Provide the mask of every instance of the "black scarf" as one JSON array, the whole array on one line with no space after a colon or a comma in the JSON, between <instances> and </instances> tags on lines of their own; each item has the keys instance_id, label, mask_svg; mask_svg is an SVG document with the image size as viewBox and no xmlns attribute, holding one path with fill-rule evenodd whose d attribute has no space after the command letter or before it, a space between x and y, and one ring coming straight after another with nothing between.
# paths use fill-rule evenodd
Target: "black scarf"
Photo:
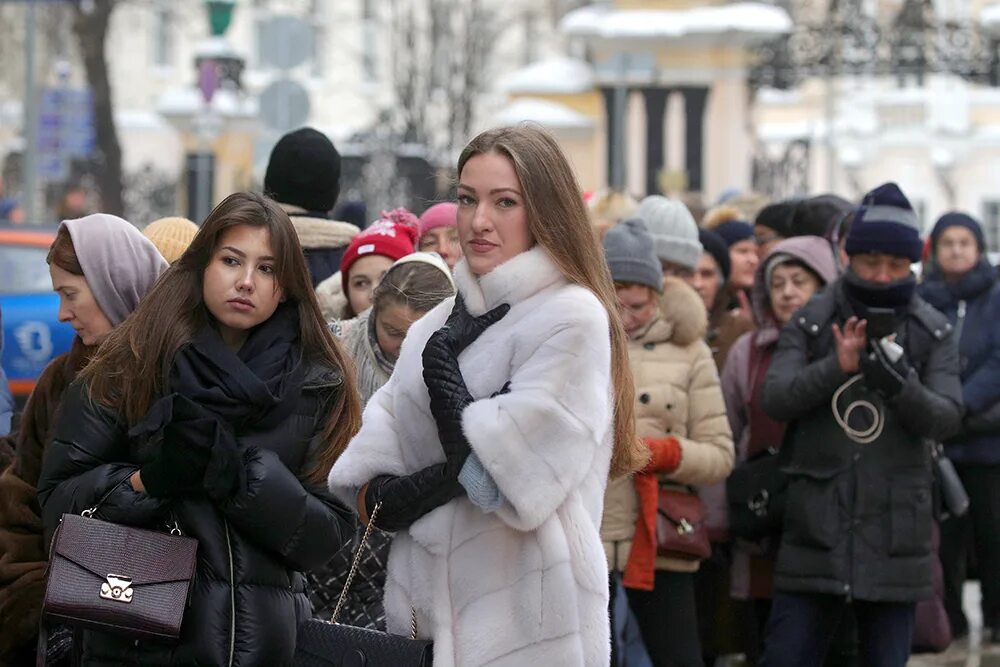
<instances>
[{"instance_id":1,"label":"black scarf","mask_svg":"<svg viewBox=\"0 0 1000 667\"><path fill-rule=\"evenodd\" d=\"M921 290L922 296L929 302L938 309L945 310L963 300L970 301L992 288L997 279L996 271L984 257L974 268L964 274L956 282L947 282L937 266L928 274Z\"/></svg>"},{"instance_id":2,"label":"black scarf","mask_svg":"<svg viewBox=\"0 0 1000 667\"><path fill-rule=\"evenodd\" d=\"M170 388L215 414L239 432L251 427L272 428L285 419L295 407L301 393L304 378L297 306L291 303L281 304L269 319L252 330L243 346L236 352L229 348L213 326L207 324L175 355L171 375Z\"/></svg>"},{"instance_id":3,"label":"black scarf","mask_svg":"<svg viewBox=\"0 0 1000 667\"><path fill-rule=\"evenodd\" d=\"M888 283L878 283L864 280L857 276L849 267L843 277L843 288L844 294L855 315L861 318L865 318L869 308L890 308L896 310L898 315L902 315L910 304L916 288L916 277L911 273L905 278Z\"/></svg>"}]
</instances>

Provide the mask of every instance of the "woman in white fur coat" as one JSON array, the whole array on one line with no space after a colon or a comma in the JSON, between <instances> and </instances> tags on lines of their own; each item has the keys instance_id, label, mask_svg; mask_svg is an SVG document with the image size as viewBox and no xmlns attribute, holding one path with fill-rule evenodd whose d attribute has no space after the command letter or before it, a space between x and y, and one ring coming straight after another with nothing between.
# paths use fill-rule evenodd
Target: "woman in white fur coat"
<instances>
[{"instance_id":1,"label":"woman in white fur coat","mask_svg":"<svg viewBox=\"0 0 1000 667\"><path fill-rule=\"evenodd\" d=\"M361 430L330 472L330 489L357 506L364 520L378 507L374 525L397 532L389 557L385 601L389 632L407 635L414 614L420 638L433 638L435 667L607 666L610 660L607 571L599 530L606 479L642 467L647 453L634 435L633 388L628 368L627 343L617 312L614 289L570 168L553 138L537 128L519 127L488 131L472 141L459 159L458 226L465 257L454 270L459 296L445 301L410 328L391 380L370 399Z\"/></svg>"}]
</instances>

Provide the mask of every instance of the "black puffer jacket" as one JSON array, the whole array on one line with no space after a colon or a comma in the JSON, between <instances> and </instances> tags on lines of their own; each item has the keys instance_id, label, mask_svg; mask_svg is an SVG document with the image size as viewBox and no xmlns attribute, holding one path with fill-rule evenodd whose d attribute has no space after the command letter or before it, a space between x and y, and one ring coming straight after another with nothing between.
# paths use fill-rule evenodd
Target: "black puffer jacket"
<instances>
[{"instance_id":1,"label":"black puffer jacket","mask_svg":"<svg viewBox=\"0 0 1000 667\"><path fill-rule=\"evenodd\" d=\"M316 367L308 370L304 389L294 411L278 426L268 431L237 434L246 468L247 485L230 500L217 506L206 498L185 499L172 502L134 491L127 479L159 450L159 442L130 442L124 422L91 402L80 385L71 385L63 401L63 411L37 487L48 542L63 513L79 513L109 494L96 516L108 521L130 525L159 528L171 510L185 535L198 539L198 566L180 642L174 646L153 642L135 642L95 632L85 632L83 644L84 665L225 665L246 666L292 664L297 624L311 617L302 571L323 565L352 534L353 516L320 486L312 486L298 477L310 469L311 448L318 445L322 418L343 381L339 373Z\"/></svg>"},{"instance_id":2,"label":"black puffer jacket","mask_svg":"<svg viewBox=\"0 0 1000 667\"><path fill-rule=\"evenodd\" d=\"M958 431L962 412L957 350L946 318L918 297L913 297L906 313L894 327L912 370L898 396L886 401L859 382L850 388L839 402L842 413L853 400L868 400L884 408L884 432L871 444L858 444L849 439L834 419L830 403L834 393L850 378L838 367L831 324L843 324L851 312L839 281L804 307L783 330L764 383L763 408L774 419L791 422L782 450L790 480L783 536L776 569L776 589L797 592L835 594L873 601L916 601L931 596L932 528L931 476L928 440L940 440Z\"/></svg>"}]
</instances>

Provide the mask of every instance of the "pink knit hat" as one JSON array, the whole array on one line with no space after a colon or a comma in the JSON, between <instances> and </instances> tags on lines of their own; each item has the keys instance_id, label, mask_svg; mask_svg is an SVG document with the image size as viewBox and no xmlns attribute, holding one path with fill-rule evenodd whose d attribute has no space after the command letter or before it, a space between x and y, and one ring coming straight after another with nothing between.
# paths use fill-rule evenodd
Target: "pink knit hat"
<instances>
[{"instance_id":1,"label":"pink knit hat","mask_svg":"<svg viewBox=\"0 0 1000 667\"><path fill-rule=\"evenodd\" d=\"M441 227L457 227L457 204L450 202L442 202L428 208L419 218L419 237L423 237L430 230Z\"/></svg>"}]
</instances>

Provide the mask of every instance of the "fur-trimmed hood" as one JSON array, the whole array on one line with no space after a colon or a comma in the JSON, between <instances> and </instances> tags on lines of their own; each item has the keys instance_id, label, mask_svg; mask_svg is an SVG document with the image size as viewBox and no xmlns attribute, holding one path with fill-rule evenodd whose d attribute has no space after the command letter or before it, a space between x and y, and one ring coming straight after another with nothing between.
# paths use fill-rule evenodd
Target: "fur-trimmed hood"
<instances>
[{"instance_id":1,"label":"fur-trimmed hood","mask_svg":"<svg viewBox=\"0 0 1000 667\"><path fill-rule=\"evenodd\" d=\"M360 231L358 227L349 223L309 216L305 210L299 207L283 204L279 204L289 215L303 249L345 248Z\"/></svg>"},{"instance_id":2,"label":"fur-trimmed hood","mask_svg":"<svg viewBox=\"0 0 1000 667\"><path fill-rule=\"evenodd\" d=\"M669 332L664 340L680 346L685 346L704 339L708 325L708 314L700 297L688 284L677 278L669 277L664 280L663 294L660 300L660 321L669 327Z\"/></svg>"}]
</instances>

